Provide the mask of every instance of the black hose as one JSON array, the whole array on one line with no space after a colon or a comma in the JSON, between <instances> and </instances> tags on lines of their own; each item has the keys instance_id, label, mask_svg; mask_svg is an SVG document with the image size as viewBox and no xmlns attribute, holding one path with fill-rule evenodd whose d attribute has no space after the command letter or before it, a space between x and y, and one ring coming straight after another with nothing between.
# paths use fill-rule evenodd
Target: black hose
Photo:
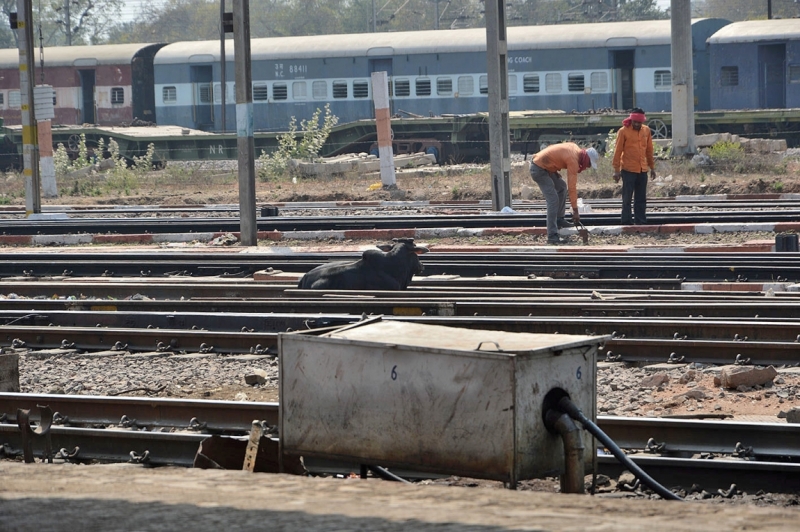
<instances>
[{"instance_id":1,"label":"black hose","mask_svg":"<svg viewBox=\"0 0 800 532\"><path fill-rule=\"evenodd\" d=\"M389 480L396 481L408 484L412 484L408 480L404 479L380 466L373 466L371 465L367 468L381 478L385 480Z\"/></svg>"},{"instance_id":2,"label":"black hose","mask_svg":"<svg viewBox=\"0 0 800 532\"><path fill-rule=\"evenodd\" d=\"M558 404L558 408L580 423L618 459L622 463L638 478L646 485L666 500L674 500L683 501L682 498L660 484L651 477L626 455L619 446L598 427L594 422L587 418L575 404L566 396L559 400Z\"/></svg>"}]
</instances>

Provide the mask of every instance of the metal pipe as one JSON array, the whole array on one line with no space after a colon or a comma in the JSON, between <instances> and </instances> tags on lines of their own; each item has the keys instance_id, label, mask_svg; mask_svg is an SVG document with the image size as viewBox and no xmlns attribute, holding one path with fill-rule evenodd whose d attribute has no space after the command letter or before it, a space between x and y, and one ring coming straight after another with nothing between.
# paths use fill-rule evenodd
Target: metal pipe
<instances>
[{"instance_id":1,"label":"metal pipe","mask_svg":"<svg viewBox=\"0 0 800 532\"><path fill-rule=\"evenodd\" d=\"M568 414L560 411L551 409L546 413L546 424L561 435L564 447L565 472L560 478L561 493L585 493L584 484L584 446L581 436L581 430L572 420Z\"/></svg>"},{"instance_id":2,"label":"metal pipe","mask_svg":"<svg viewBox=\"0 0 800 532\"><path fill-rule=\"evenodd\" d=\"M626 468L645 484L663 498L667 500L677 500L682 501L683 499L657 482L644 471L623 452L596 424L586 417L574 403L567 397L563 397L558 403L558 408L569 415L573 419L577 420L607 448L608 448L615 457L626 466Z\"/></svg>"}]
</instances>

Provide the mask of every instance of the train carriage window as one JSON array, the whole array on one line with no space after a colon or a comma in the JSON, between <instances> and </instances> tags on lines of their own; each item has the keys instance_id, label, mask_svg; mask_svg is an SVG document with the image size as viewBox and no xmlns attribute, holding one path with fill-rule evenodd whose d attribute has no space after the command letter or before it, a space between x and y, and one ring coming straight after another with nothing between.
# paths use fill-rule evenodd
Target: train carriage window
<instances>
[{"instance_id":1,"label":"train carriage window","mask_svg":"<svg viewBox=\"0 0 800 532\"><path fill-rule=\"evenodd\" d=\"M606 92L608 89L608 76L606 72L591 72L590 78L591 88L593 92Z\"/></svg>"},{"instance_id":2,"label":"train carriage window","mask_svg":"<svg viewBox=\"0 0 800 532\"><path fill-rule=\"evenodd\" d=\"M162 90L162 98L164 103L176 103L177 99L177 91L175 86L165 86Z\"/></svg>"},{"instance_id":3,"label":"train carriage window","mask_svg":"<svg viewBox=\"0 0 800 532\"><path fill-rule=\"evenodd\" d=\"M458 83L458 96L469 96L474 94L474 80L472 76L459 76L457 81Z\"/></svg>"},{"instance_id":4,"label":"train carriage window","mask_svg":"<svg viewBox=\"0 0 800 532\"><path fill-rule=\"evenodd\" d=\"M210 83L205 83L197 85L199 90L198 95L199 99L199 103L203 104L207 104L212 103L212 87Z\"/></svg>"},{"instance_id":5,"label":"train carriage window","mask_svg":"<svg viewBox=\"0 0 800 532\"><path fill-rule=\"evenodd\" d=\"M451 95L453 92L453 87L452 78L448 77L438 77L437 80L437 95Z\"/></svg>"},{"instance_id":6,"label":"train carriage window","mask_svg":"<svg viewBox=\"0 0 800 532\"><path fill-rule=\"evenodd\" d=\"M800 83L800 65L789 65L788 70L788 77L790 83ZM0 105L2 102L0 99Z\"/></svg>"},{"instance_id":7,"label":"train carriage window","mask_svg":"<svg viewBox=\"0 0 800 532\"><path fill-rule=\"evenodd\" d=\"M353 98L365 98L369 97L369 85L367 81L353 81Z\"/></svg>"},{"instance_id":8,"label":"train carriage window","mask_svg":"<svg viewBox=\"0 0 800 532\"><path fill-rule=\"evenodd\" d=\"M486 75L481 75L479 78L479 90L480 94L488 94L488 76Z\"/></svg>"},{"instance_id":9,"label":"train carriage window","mask_svg":"<svg viewBox=\"0 0 800 532\"><path fill-rule=\"evenodd\" d=\"M286 83L283 82L273 83L272 92L274 100L288 100L288 88Z\"/></svg>"},{"instance_id":10,"label":"train carriage window","mask_svg":"<svg viewBox=\"0 0 800 532\"><path fill-rule=\"evenodd\" d=\"M429 78L421 78L416 80L416 85L415 89L416 91L416 96L431 96L431 82Z\"/></svg>"},{"instance_id":11,"label":"train carriage window","mask_svg":"<svg viewBox=\"0 0 800 532\"><path fill-rule=\"evenodd\" d=\"M307 99L307 83L304 81L296 81L292 83L292 94L293 100L298 101L298 100L302 101Z\"/></svg>"},{"instance_id":12,"label":"train carriage window","mask_svg":"<svg viewBox=\"0 0 800 532\"><path fill-rule=\"evenodd\" d=\"M738 86L738 67L734 66L727 66L725 67L721 67L720 78L721 86Z\"/></svg>"},{"instance_id":13,"label":"train carriage window","mask_svg":"<svg viewBox=\"0 0 800 532\"><path fill-rule=\"evenodd\" d=\"M523 76L523 91L526 93L540 93L540 78L538 74L527 74Z\"/></svg>"},{"instance_id":14,"label":"train carriage window","mask_svg":"<svg viewBox=\"0 0 800 532\"><path fill-rule=\"evenodd\" d=\"M410 86L410 79L393 79L394 87L394 97L409 97L411 93Z\"/></svg>"},{"instance_id":15,"label":"train carriage window","mask_svg":"<svg viewBox=\"0 0 800 532\"><path fill-rule=\"evenodd\" d=\"M111 87L111 104L125 104L124 97L124 89L121 87Z\"/></svg>"},{"instance_id":16,"label":"train carriage window","mask_svg":"<svg viewBox=\"0 0 800 532\"><path fill-rule=\"evenodd\" d=\"M333 91L333 98L338 99L348 98L348 85L346 81L334 81L332 85Z\"/></svg>"},{"instance_id":17,"label":"train carriage window","mask_svg":"<svg viewBox=\"0 0 800 532\"><path fill-rule=\"evenodd\" d=\"M327 87L327 82L323 80L317 80L312 83L312 97L316 100L322 100L328 98Z\"/></svg>"},{"instance_id":18,"label":"train carriage window","mask_svg":"<svg viewBox=\"0 0 800 532\"><path fill-rule=\"evenodd\" d=\"M667 70L656 70L654 73L654 88L657 90L671 90L671 71Z\"/></svg>"},{"instance_id":19,"label":"train carriage window","mask_svg":"<svg viewBox=\"0 0 800 532\"><path fill-rule=\"evenodd\" d=\"M0 106L3 106L5 104L4 93L0 92Z\"/></svg>"},{"instance_id":20,"label":"train carriage window","mask_svg":"<svg viewBox=\"0 0 800 532\"><path fill-rule=\"evenodd\" d=\"M509 95L516 94L517 92L517 75L515 74L509 74L508 77L508 93Z\"/></svg>"},{"instance_id":21,"label":"train carriage window","mask_svg":"<svg viewBox=\"0 0 800 532\"><path fill-rule=\"evenodd\" d=\"M217 103L215 104L221 103L221 84L219 83L214 83L213 86L213 91L214 103Z\"/></svg>"},{"instance_id":22,"label":"train carriage window","mask_svg":"<svg viewBox=\"0 0 800 532\"><path fill-rule=\"evenodd\" d=\"M265 83L253 83L252 89L253 93L253 101L268 101L268 85Z\"/></svg>"},{"instance_id":23,"label":"train carriage window","mask_svg":"<svg viewBox=\"0 0 800 532\"><path fill-rule=\"evenodd\" d=\"M545 77L545 84L547 93L562 93L562 77L560 73L548 73Z\"/></svg>"},{"instance_id":24,"label":"train carriage window","mask_svg":"<svg viewBox=\"0 0 800 532\"><path fill-rule=\"evenodd\" d=\"M568 92L583 92L585 87L585 75L581 73L569 73L568 76Z\"/></svg>"}]
</instances>

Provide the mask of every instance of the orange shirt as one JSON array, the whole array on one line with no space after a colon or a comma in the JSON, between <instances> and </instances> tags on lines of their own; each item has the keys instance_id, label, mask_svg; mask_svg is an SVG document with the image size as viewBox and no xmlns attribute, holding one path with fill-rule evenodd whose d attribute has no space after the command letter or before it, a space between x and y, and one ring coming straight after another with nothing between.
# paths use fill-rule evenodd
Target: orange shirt
<instances>
[{"instance_id":1,"label":"orange shirt","mask_svg":"<svg viewBox=\"0 0 800 532\"><path fill-rule=\"evenodd\" d=\"M570 203L573 210L577 210L577 178L579 171L579 160L581 149L577 144L568 142L548 146L535 155L532 162L548 172L557 172L566 168L568 177L567 182Z\"/></svg>"},{"instance_id":2,"label":"orange shirt","mask_svg":"<svg viewBox=\"0 0 800 532\"><path fill-rule=\"evenodd\" d=\"M632 126L619 128L613 161L613 167L615 171L619 173L620 169L636 173L646 172L649 169L655 169L654 161L652 137L650 128L643 124L639 131L634 130Z\"/></svg>"}]
</instances>

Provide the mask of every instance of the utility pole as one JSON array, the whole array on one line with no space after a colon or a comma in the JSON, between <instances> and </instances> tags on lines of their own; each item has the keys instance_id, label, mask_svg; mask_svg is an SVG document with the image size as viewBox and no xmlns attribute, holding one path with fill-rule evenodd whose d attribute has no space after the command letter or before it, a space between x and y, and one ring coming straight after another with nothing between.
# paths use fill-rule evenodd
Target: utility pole
<instances>
[{"instance_id":1,"label":"utility pole","mask_svg":"<svg viewBox=\"0 0 800 532\"><path fill-rule=\"evenodd\" d=\"M376 4L375 0L372 0L372 20L371 29L373 33L376 32L376 19L377 15L376 10Z\"/></svg>"},{"instance_id":2,"label":"utility pole","mask_svg":"<svg viewBox=\"0 0 800 532\"><path fill-rule=\"evenodd\" d=\"M16 24L12 19L12 27L22 34L18 36L21 113L23 149L23 172L25 180L26 216L41 213L41 188L39 170L38 132L34 109L34 56L32 10L32 0L17 0L17 11Z\"/></svg>"},{"instance_id":3,"label":"utility pole","mask_svg":"<svg viewBox=\"0 0 800 532\"><path fill-rule=\"evenodd\" d=\"M435 15L434 28L435 30L439 30L439 19L440 15L439 10L439 0L433 0L435 4Z\"/></svg>"},{"instance_id":4,"label":"utility pole","mask_svg":"<svg viewBox=\"0 0 800 532\"><path fill-rule=\"evenodd\" d=\"M225 47L226 33L225 0L220 0L220 74L221 82L220 86L221 108L221 132L225 133L226 127L226 54Z\"/></svg>"},{"instance_id":5,"label":"utility pole","mask_svg":"<svg viewBox=\"0 0 800 532\"><path fill-rule=\"evenodd\" d=\"M235 75L236 113L240 214L240 240L243 246L257 246L257 233L255 195L255 178L253 116L252 83L250 38L249 0L233 1Z\"/></svg>"},{"instance_id":6,"label":"utility pole","mask_svg":"<svg viewBox=\"0 0 800 532\"><path fill-rule=\"evenodd\" d=\"M671 0L671 56L672 78L672 155L688 155L696 152L695 139L694 91L692 48L691 13L690 0Z\"/></svg>"},{"instance_id":7,"label":"utility pole","mask_svg":"<svg viewBox=\"0 0 800 532\"><path fill-rule=\"evenodd\" d=\"M768 19L772 19L772 0L767 0L767 17Z\"/></svg>"},{"instance_id":8,"label":"utility pole","mask_svg":"<svg viewBox=\"0 0 800 532\"><path fill-rule=\"evenodd\" d=\"M486 20L487 50L488 103L489 117L489 146L493 210L498 211L511 206L509 114L507 61L507 41L505 0L486 0L485 8Z\"/></svg>"}]
</instances>

